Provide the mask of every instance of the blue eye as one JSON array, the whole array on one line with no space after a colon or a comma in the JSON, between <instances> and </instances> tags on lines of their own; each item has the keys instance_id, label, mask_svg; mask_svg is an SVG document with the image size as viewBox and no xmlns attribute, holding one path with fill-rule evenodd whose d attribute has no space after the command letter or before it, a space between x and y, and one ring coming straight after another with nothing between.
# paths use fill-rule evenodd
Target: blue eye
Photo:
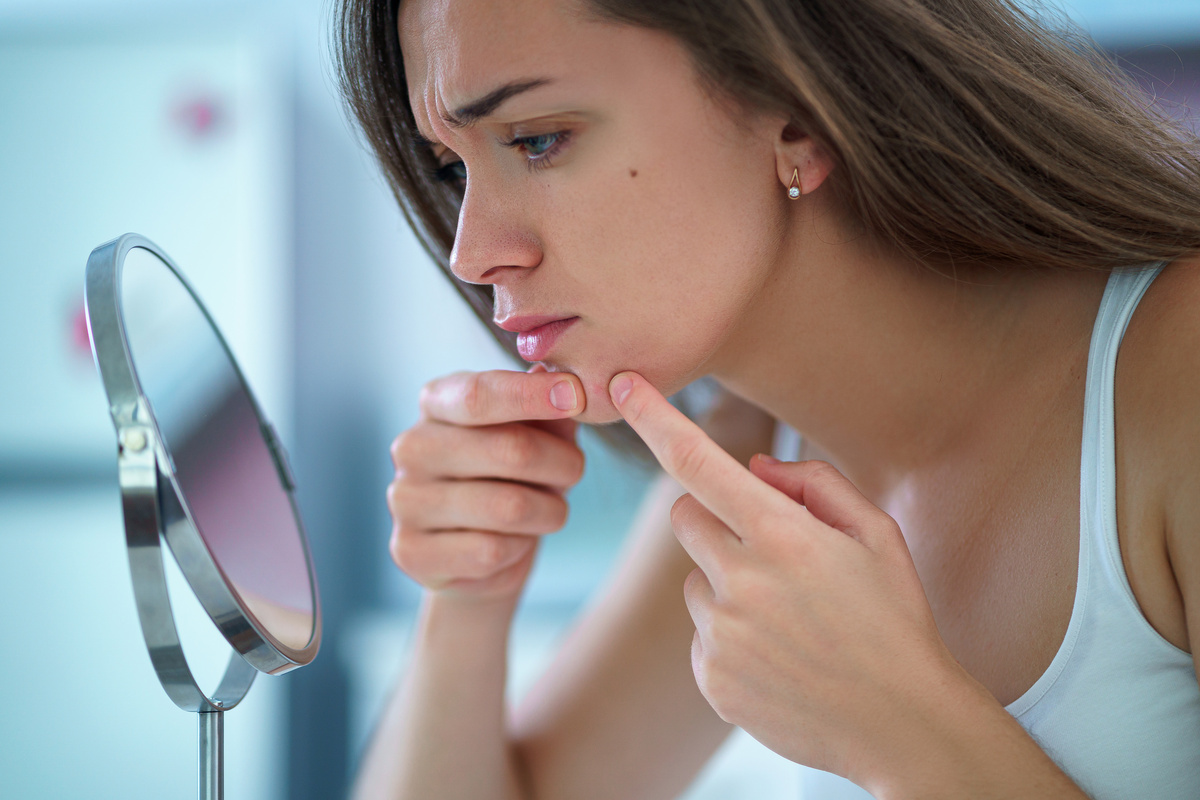
<instances>
[{"instance_id":1,"label":"blue eye","mask_svg":"<svg viewBox=\"0 0 1200 800\"><path fill-rule=\"evenodd\" d=\"M501 143L506 147L524 151L527 155L525 162L531 170L549 166L552 158L560 151L570 136L570 131L561 131L533 136L519 137ZM464 162L460 160L440 166L430 172L434 180L445 183L457 184L461 187L466 182L467 172Z\"/></svg>"},{"instance_id":2,"label":"blue eye","mask_svg":"<svg viewBox=\"0 0 1200 800\"><path fill-rule=\"evenodd\" d=\"M530 169L534 169L549 166L551 160L561 149L570 136L569 130L532 136L518 137L504 143L507 147L524 150L528 154L527 165Z\"/></svg>"},{"instance_id":3,"label":"blue eye","mask_svg":"<svg viewBox=\"0 0 1200 800\"><path fill-rule=\"evenodd\" d=\"M528 152L536 156L544 154L557 142L559 134L543 134L537 136L529 137L525 137L519 140Z\"/></svg>"}]
</instances>

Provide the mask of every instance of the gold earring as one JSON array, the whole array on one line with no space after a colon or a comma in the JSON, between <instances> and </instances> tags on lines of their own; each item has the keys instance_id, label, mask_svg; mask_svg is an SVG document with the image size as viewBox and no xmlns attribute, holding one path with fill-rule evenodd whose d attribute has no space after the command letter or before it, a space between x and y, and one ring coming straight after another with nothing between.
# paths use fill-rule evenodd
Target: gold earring
<instances>
[{"instance_id":1,"label":"gold earring","mask_svg":"<svg viewBox=\"0 0 1200 800\"><path fill-rule=\"evenodd\" d=\"M802 190L798 175L798 168L794 168L792 180L787 192L789 199L796 200L801 196Z\"/></svg>"}]
</instances>

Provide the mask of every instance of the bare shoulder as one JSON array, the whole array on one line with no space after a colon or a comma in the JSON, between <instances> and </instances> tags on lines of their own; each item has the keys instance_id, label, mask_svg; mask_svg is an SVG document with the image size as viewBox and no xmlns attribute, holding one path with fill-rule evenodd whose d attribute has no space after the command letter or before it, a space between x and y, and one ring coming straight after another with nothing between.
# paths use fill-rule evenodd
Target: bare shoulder
<instances>
[{"instance_id":1,"label":"bare shoulder","mask_svg":"<svg viewBox=\"0 0 1200 800\"><path fill-rule=\"evenodd\" d=\"M1121 354L1126 357L1120 366L1126 373L1125 386L1135 385L1140 388L1131 394L1136 404L1139 430L1159 449L1158 456L1166 469L1163 477L1193 482L1200 480L1200 392L1200 254L1177 260L1166 267L1149 288L1135 316L1136 324L1131 323Z\"/></svg>"},{"instance_id":2,"label":"bare shoulder","mask_svg":"<svg viewBox=\"0 0 1200 800\"><path fill-rule=\"evenodd\" d=\"M1158 587L1161 594L1174 594L1182 617L1176 624L1179 636L1167 636L1177 644L1189 645L1200 639L1200 253L1176 259L1156 278L1139 305L1122 344L1118 369L1118 402L1126 398L1126 409L1117 408L1124 431L1118 430L1118 457L1130 476L1129 485L1162 522L1154 527L1162 542L1141 542L1143 551L1152 544L1161 547L1167 571L1162 577L1175 585ZM1127 562L1131 583L1136 575ZM1142 607L1153 623L1149 608Z\"/></svg>"}]
</instances>

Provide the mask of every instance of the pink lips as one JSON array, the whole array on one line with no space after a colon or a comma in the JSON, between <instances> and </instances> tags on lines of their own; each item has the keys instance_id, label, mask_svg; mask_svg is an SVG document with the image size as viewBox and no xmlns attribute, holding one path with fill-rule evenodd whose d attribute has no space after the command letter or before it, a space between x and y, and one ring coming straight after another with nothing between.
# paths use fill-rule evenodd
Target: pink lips
<instances>
[{"instance_id":1,"label":"pink lips","mask_svg":"<svg viewBox=\"0 0 1200 800\"><path fill-rule=\"evenodd\" d=\"M541 361L545 359L558 339L574 322L578 321L579 317L559 318L544 316L528 316L524 317L510 317L497 323L501 328L518 333L517 344L521 357L530 362Z\"/></svg>"}]
</instances>

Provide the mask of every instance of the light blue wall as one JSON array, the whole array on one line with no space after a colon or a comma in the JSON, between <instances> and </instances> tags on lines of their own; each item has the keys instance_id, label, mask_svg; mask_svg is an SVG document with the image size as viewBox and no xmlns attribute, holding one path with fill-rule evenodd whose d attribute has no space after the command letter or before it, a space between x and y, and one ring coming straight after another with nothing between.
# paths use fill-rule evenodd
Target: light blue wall
<instances>
[{"instance_id":1,"label":"light blue wall","mask_svg":"<svg viewBox=\"0 0 1200 800\"><path fill-rule=\"evenodd\" d=\"M198 8L217 17L234 13L244 13L246 9L272 9L291 19L297 10L311 16L320 5L312 0L300 0L292 5L279 0L145 0L0 0L0 31L8 26L51 22L74 24L117 18L124 24L136 25L139 18L189 13ZM1190 0L1046 0L1049 4L1060 6L1105 45L1119 47L1152 43L1176 45L1195 43L1200 39L1200 3Z\"/></svg>"},{"instance_id":2,"label":"light blue wall","mask_svg":"<svg viewBox=\"0 0 1200 800\"><path fill-rule=\"evenodd\" d=\"M1132 0L1061 0L1060 4L1081 26L1090 31L1095 38L1106 46L1121 48L1154 44L1164 44L1174 46L1200 46L1200 3L1195 0L1147 0L1139 2Z\"/></svg>"}]
</instances>

